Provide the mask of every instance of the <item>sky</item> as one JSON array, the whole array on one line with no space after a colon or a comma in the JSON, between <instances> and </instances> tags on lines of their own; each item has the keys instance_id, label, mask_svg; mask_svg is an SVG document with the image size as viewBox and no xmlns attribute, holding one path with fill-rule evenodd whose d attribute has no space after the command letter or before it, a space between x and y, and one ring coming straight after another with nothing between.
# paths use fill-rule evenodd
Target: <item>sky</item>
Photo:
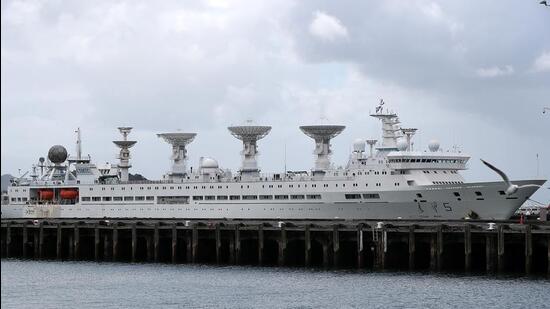
<instances>
[{"instance_id":1,"label":"sky","mask_svg":"<svg viewBox=\"0 0 550 309\"><path fill-rule=\"evenodd\" d=\"M1 0L1 173L17 175L26 171L55 144L65 145L71 155L75 153L75 129L81 127L83 152L99 163L116 161L117 150L111 141L119 138L118 126L133 126L130 138L139 141L132 149L132 173L140 173L151 179L159 179L169 168L170 146L157 137L157 133L179 130L199 133L188 149L190 166L197 166L200 156L215 157L223 168L239 168L241 144L227 132L227 126L241 124L250 119L259 124L273 126L271 133L259 142L259 163L263 172L310 169L313 165L313 142L299 130L298 126L322 122L346 125L344 132L333 140L333 164L345 165L355 138L381 138L380 122L369 116L381 98L399 115L403 126L419 128L415 141L415 149L425 150L430 140L438 139L443 149L458 149L471 156L468 170L463 173L468 181L497 181L500 177L480 163L480 157L501 168L513 179L550 178L550 112L541 113L550 102L550 8L539 4L539 0L465 1L392 0L386 1L247 1L235 0L185 1L23 1ZM550 189L541 189L532 199L550 203Z\"/></svg>"}]
</instances>

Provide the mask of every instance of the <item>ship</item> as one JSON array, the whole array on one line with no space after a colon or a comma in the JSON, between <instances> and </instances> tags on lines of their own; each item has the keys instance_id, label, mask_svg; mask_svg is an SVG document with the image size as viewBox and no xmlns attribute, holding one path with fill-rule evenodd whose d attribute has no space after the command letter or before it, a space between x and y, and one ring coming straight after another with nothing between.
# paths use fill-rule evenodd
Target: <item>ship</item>
<instances>
[{"instance_id":1,"label":"ship","mask_svg":"<svg viewBox=\"0 0 550 309\"><path fill-rule=\"evenodd\" d=\"M492 182L466 182L460 172L468 168L470 156L455 148L444 151L437 140L431 140L426 150L416 150L413 139L418 129L402 127L397 113L387 108L382 100L370 116L379 120L382 126L381 139L354 139L348 162L345 166L337 167L331 162L331 141L346 128L342 125L322 124L299 126L300 130L314 141L314 163L312 169L268 174L261 172L258 163L258 141L267 136L272 128L251 123L228 127L229 132L242 142L242 165L236 172L222 168L214 158L201 157L197 168L188 168L187 149L198 134L178 131L158 134L172 149L170 170L159 180L136 180L131 178L131 148L138 142L129 139L132 127L119 127L121 138L113 142L119 149L118 164L93 164L89 155L83 157L80 129L76 130L76 156L69 156L64 146L56 145L50 148L46 158L40 157L28 176L14 178L2 199L1 218L137 218L291 220L355 220L378 219L431 220L458 220L462 219L505 220L510 218L519 208L546 180L538 179L509 181L505 174L491 165L505 179Z\"/></svg>"}]
</instances>

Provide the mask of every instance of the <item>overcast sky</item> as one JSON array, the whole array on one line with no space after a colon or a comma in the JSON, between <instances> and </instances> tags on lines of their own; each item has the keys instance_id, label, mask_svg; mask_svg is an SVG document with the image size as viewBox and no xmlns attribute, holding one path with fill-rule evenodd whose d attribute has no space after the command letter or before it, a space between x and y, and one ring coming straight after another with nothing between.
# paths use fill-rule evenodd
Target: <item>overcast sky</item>
<instances>
[{"instance_id":1,"label":"overcast sky","mask_svg":"<svg viewBox=\"0 0 550 309\"><path fill-rule=\"evenodd\" d=\"M260 164L264 172L282 171L286 160L288 169L309 169L313 164L313 141L298 130L299 125L316 123L324 116L328 122L346 125L346 130L333 141L333 163L344 166L354 138L380 138L380 124L369 115L381 98L400 115L403 126L420 128L416 137L416 149L425 149L430 139L438 139L445 150L457 146L472 157L465 178L474 181L499 180L498 176L478 162L482 158L494 163L516 179L550 178L550 112L542 114L543 106L550 106L550 7L541 6L538 0L506 1L286 1L5 1L1 1L1 172L17 175L19 168L24 172L54 144L63 144L74 155L75 128L82 128L84 154L90 153L95 162L114 162L117 150L110 141L119 137L116 127L123 125L135 127L130 137L138 141L132 152L132 173L141 173L149 178L159 178L169 167L170 147L155 134L178 129L199 133L189 148L190 165L197 166L200 156L216 157L222 167L237 169L240 163L240 143L228 133L226 126L252 119L259 124L273 125L272 131L260 144ZM534 199L544 202L550 201L550 189L541 189Z\"/></svg>"}]
</instances>

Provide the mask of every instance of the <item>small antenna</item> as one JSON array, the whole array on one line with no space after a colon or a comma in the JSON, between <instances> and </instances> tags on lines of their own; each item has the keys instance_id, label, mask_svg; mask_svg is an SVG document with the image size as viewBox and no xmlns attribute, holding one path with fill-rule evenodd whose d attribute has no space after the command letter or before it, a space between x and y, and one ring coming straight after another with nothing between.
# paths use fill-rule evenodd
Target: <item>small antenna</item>
<instances>
[{"instance_id":1,"label":"small antenna","mask_svg":"<svg viewBox=\"0 0 550 309\"><path fill-rule=\"evenodd\" d=\"M284 172L285 176L287 172L287 167L286 152L286 140L285 138L284 145Z\"/></svg>"},{"instance_id":2,"label":"small antenna","mask_svg":"<svg viewBox=\"0 0 550 309\"><path fill-rule=\"evenodd\" d=\"M537 152L536 157L536 176L538 179L539 175L539 155Z\"/></svg>"}]
</instances>

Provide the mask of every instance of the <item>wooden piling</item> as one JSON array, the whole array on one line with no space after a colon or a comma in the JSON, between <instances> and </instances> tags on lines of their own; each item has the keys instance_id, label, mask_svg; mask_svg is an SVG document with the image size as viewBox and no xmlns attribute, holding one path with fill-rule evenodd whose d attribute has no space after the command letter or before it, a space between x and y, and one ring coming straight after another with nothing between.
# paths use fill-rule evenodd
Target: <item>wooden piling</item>
<instances>
[{"instance_id":1,"label":"wooden piling","mask_svg":"<svg viewBox=\"0 0 550 309\"><path fill-rule=\"evenodd\" d=\"M112 261L117 261L118 259L118 229L116 225L113 227L112 236Z\"/></svg>"},{"instance_id":2,"label":"wooden piling","mask_svg":"<svg viewBox=\"0 0 550 309\"><path fill-rule=\"evenodd\" d=\"M28 231L27 224L25 221L23 224L22 230L23 228L22 235L22 251L23 259L26 259L27 257L27 253L28 235Z\"/></svg>"},{"instance_id":3,"label":"wooden piling","mask_svg":"<svg viewBox=\"0 0 550 309\"><path fill-rule=\"evenodd\" d=\"M437 270L440 271L443 269L443 254L444 250L443 233L443 226L438 224L437 229Z\"/></svg>"},{"instance_id":4,"label":"wooden piling","mask_svg":"<svg viewBox=\"0 0 550 309\"><path fill-rule=\"evenodd\" d=\"M532 269L532 239L531 224L527 224L525 227L525 272L526 274L530 274Z\"/></svg>"},{"instance_id":5,"label":"wooden piling","mask_svg":"<svg viewBox=\"0 0 550 309\"><path fill-rule=\"evenodd\" d=\"M43 259L44 257L44 227L43 222L40 222L39 227L39 242L38 253L38 257L39 259Z\"/></svg>"},{"instance_id":6,"label":"wooden piling","mask_svg":"<svg viewBox=\"0 0 550 309\"><path fill-rule=\"evenodd\" d=\"M308 224L305 226L304 237L304 250L305 248L304 257L304 263L305 267L310 267L311 263L311 233L310 229L312 225Z\"/></svg>"},{"instance_id":7,"label":"wooden piling","mask_svg":"<svg viewBox=\"0 0 550 309\"><path fill-rule=\"evenodd\" d=\"M137 228L135 223L133 223L131 229L131 262L134 263L136 262L137 244Z\"/></svg>"},{"instance_id":8,"label":"wooden piling","mask_svg":"<svg viewBox=\"0 0 550 309\"><path fill-rule=\"evenodd\" d=\"M436 271L437 269L437 258L438 260L437 253L437 233L431 233L430 242L430 270L432 271Z\"/></svg>"},{"instance_id":9,"label":"wooden piling","mask_svg":"<svg viewBox=\"0 0 550 309\"><path fill-rule=\"evenodd\" d=\"M263 265L263 259L264 239L263 226L261 223L258 227L258 265L261 266Z\"/></svg>"},{"instance_id":10,"label":"wooden piling","mask_svg":"<svg viewBox=\"0 0 550 309\"><path fill-rule=\"evenodd\" d=\"M235 228L235 264L239 265L241 261L241 251L240 232L239 225L236 225Z\"/></svg>"},{"instance_id":11,"label":"wooden piling","mask_svg":"<svg viewBox=\"0 0 550 309\"><path fill-rule=\"evenodd\" d=\"M69 234L68 239L68 258L71 260L75 259L74 258L74 232L73 234Z\"/></svg>"},{"instance_id":12,"label":"wooden piling","mask_svg":"<svg viewBox=\"0 0 550 309\"><path fill-rule=\"evenodd\" d=\"M171 246L171 261L174 265L177 261L177 228L176 223L173 223L172 226L172 234L171 241L172 239Z\"/></svg>"},{"instance_id":13,"label":"wooden piling","mask_svg":"<svg viewBox=\"0 0 550 309\"><path fill-rule=\"evenodd\" d=\"M471 269L471 254L472 250L471 243L471 228L470 224L466 223L464 227L464 239L465 267L465 271L470 273Z\"/></svg>"},{"instance_id":14,"label":"wooden piling","mask_svg":"<svg viewBox=\"0 0 550 309\"><path fill-rule=\"evenodd\" d=\"M490 234L486 234L486 272L494 272L494 235Z\"/></svg>"},{"instance_id":15,"label":"wooden piling","mask_svg":"<svg viewBox=\"0 0 550 309\"><path fill-rule=\"evenodd\" d=\"M280 266L284 266L285 264L286 252L287 240L287 236L285 224L281 226L280 235L279 246L278 261L278 265Z\"/></svg>"},{"instance_id":16,"label":"wooden piling","mask_svg":"<svg viewBox=\"0 0 550 309\"><path fill-rule=\"evenodd\" d=\"M499 223L497 230L497 269L499 273L504 271L505 264L504 253L505 255L504 236L504 226L500 224Z\"/></svg>"},{"instance_id":17,"label":"wooden piling","mask_svg":"<svg viewBox=\"0 0 550 309\"><path fill-rule=\"evenodd\" d=\"M99 261L100 240L100 232L99 228L97 224L95 224L94 227L94 259L96 262Z\"/></svg>"},{"instance_id":18,"label":"wooden piling","mask_svg":"<svg viewBox=\"0 0 550 309\"><path fill-rule=\"evenodd\" d=\"M216 264L221 264L221 228L219 223L216 223L215 230L215 240L216 244L215 248L216 252Z\"/></svg>"},{"instance_id":19,"label":"wooden piling","mask_svg":"<svg viewBox=\"0 0 550 309\"><path fill-rule=\"evenodd\" d=\"M56 241L56 258L57 260L61 260L62 258L62 228L60 224L58 222L57 226Z\"/></svg>"},{"instance_id":20,"label":"wooden piling","mask_svg":"<svg viewBox=\"0 0 550 309\"><path fill-rule=\"evenodd\" d=\"M357 268L361 270L364 266L364 251L363 230L363 224L359 224L357 228Z\"/></svg>"},{"instance_id":21,"label":"wooden piling","mask_svg":"<svg viewBox=\"0 0 550 309\"><path fill-rule=\"evenodd\" d=\"M148 233L149 234L145 236L146 242L146 256L147 262L151 262L153 259L153 243L151 235Z\"/></svg>"},{"instance_id":22,"label":"wooden piling","mask_svg":"<svg viewBox=\"0 0 550 309\"><path fill-rule=\"evenodd\" d=\"M197 224L193 224L192 233L192 263L196 263L197 262L199 245L198 240L198 228Z\"/></svg>"},{"instance_id":23,"label":"wooden piling","mask_svg":"<svg viewBox=\"0 0 550 309\"><path fill-rule=\"evenodd\" d=\"M32 230L33 236L33 258L35 259L39 259L39 231L36 230L38 229L34 229Z\"/></svg>"},{"instance_id":24,"label":"wooden piling","mask_svg":"<svg viewBox=\"0 0 550 309\"><path fill-rule=\"evenodd\" d=\"M415 241L415 226L410 224L409 229L408 242L409 252L408 267L411 271L415 269L415 248L416 250Z\"/></svg>"},{"instance_id":25,"label":"wooden piling","mask_svg":"<svg viewBox=\"0 0 550 309\"><path fill-rule=\"evenodd\" d=\"M10 256L10 249L12 240L11 239L11 223L9 222L7 223L6 232L6 258L9 258Z\"/></svg>"},{"instance_id":26,"label":"wooden piling","mask_svg":"<svg viewBox=\"0 0 550 309\"><path fill-rule=\"evenodd\" d=\"M108 231L105 231L103 237L103 261L107 261L112 258L111 254L112 246L109 239Z\"/></svg>"},{"instance_id":27,"label":"wooden piling","mask_svg":"<svg viewBox=\"0 0 550 309\"><path fill-rule=\"evenodd\" d=\"M193 250L192 241L193 243L192 229L188 229L187 231L186 229L186 263L192 263L193 261Z\"/></svg>"},{"instance_id":28,"label":"wooden piling","mask_svg":"<svg viewBox=\"0 0 550 309\"><path fill-rule=\"evenodd\" d=\"M328 268L330 263L329 262L329 244L325 241L324 240L322 244L323 258L323 266L324 268Z\"/></svg>"},{"instance_id":29,"label":"wooden piling","mask_svg":"<svg viewBox=\"0 0 550 309\"><path fill-rule=\"evenodd\" d=\"M158 223L154 225L153 245L154 251L154 262L158 262L159 260L159 227Z\"/></svg>"},{"instance_id":30,"label":"wooden piling","mask_svg":"<svg viewBox=\"0 0 550 309\"><path fill-rule=\"evenodd\" d=\"M338 267L339 265L339 252L340 248L339 241L339 232L338 225L334 225L333 228L332 238L333 248L333 265L334 267Z\"/></svg>"},{"instance_id":31,"label":"wooden piling","mask_svg":"<svg viewBox=\"0 0 550 309\"><path fill-rule=\"evenodd\" d=\"M77 224L75 224L74 229L74 253L73 251L74 257L72 257L76 260L80 259L80 235L79 228Z\"/></svg>"}]
</instances>

